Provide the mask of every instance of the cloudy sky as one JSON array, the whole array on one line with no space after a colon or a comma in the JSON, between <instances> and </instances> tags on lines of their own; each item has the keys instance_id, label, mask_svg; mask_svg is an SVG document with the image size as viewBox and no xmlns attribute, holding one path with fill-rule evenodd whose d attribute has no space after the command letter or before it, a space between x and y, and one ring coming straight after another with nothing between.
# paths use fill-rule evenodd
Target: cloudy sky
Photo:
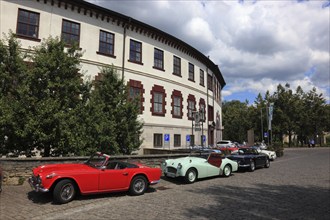
<instances>
[{"instance_id":1,"label":"cloudy sky","mask_svg":"<svg viewBox=\"0 0 330 220\"><path fill-rule=\"evenodd\" d=\"M187 0L183 1L173 0L164 1L160 0L87 0L90 2L120 13L153 26L182 40L194 47L210 58L214 63L218 64L226 82L226 85L222 93L225 101L238 100L243 101L248 100L251 105L260 92L263 96L267 90L273 94L278 84L284 85L288 82L294 91L299 84L306 92L315 87L318 93L322 93L329 104L330 90L330 48L329 44L330 34L330 0L255 0L251 1L241 0L222 1L218 0L209 1L205 0Z\"/></svg>"}]
</instances>

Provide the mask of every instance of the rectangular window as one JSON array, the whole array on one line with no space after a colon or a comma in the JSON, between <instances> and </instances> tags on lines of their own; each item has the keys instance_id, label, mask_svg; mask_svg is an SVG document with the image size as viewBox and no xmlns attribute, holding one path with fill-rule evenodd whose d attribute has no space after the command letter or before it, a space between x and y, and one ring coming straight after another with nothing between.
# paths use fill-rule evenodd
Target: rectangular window
<instances>
[{"instance_id":1,"label":"rectangular window","mask_svg":"<svg viewBox=\"0 0 330 220\"><path fill-rule=\"evenodd\" d=\"M190 100L188 100L188 118L191 119L193 118L193 112L195 109L195 102Z\"/></svg>"},{"instance_id":2,"label":"rectangular window","mask_svg":"<svg viewBox=\"0 0 330 220\"><path fill-rule=\"evenodd\" d=\"M143 43L139 42L133 40L130 40L130 61L133 62L138 63L142 63L142 44Z\"/></svg>"},{"instance_id":3,"label":"rectangular window","mask_svg":"<svg viewBox=\"0 0 330 220\"><path fill-rule=\"evenodd\" d=\"M163 145L163 135L161 134L155 133L154 136L154 147L162 147Z\"/></svg>"},{"instance_id":4,"label":"rectangular window","mask_svg":"<svg viewBox=\"0 0 330 220\"><path fill-rule=\"evenodd\" d=\"M38 38L39 24L39 20L40 14L38 13L33 12L21 9L20 10L19 8L18 13L17 27L16 34L19 35L26 37L39 39Z\"/></svg>"},{"instance_id":5,"label":"rectangular window","mask_svg":"<svg viewBox=\"0 0 330 220\"><path fill-rule=\"evenodd\" d=\"M140 98L141 92L140 88L132 87L130 87L130 98L133 99L134 99L138 97Z\"/></svg>"},{"instance_id":6,"label":"rectangular window","mask_svg":"<svg viewBox=\"0 0 330 220\"><path fill-rule=\"evenodd\" d=\"M176 116L180 117L181 115L181 104L182 100L181 102L181 97L177 96L174 96L174 106L173 104L174 109L173 114L174 112L174 116Z\"/></svg>"},{"instance_id":7,"label":"rectangular window","mask_svg":"<svg viewBox=\"0 0 330 220\"><path fill-rule=\"evenodd\" d=\"M208 73L207 83L208 89L211 91L213 91L213 84L212 75L209 75Z\"/></svg>"},{"instance_id":8,"label":"rectangular window","mask_svg":"<svg viewBox=\"0 0 330 220\"><path fill-rule=\"evenodd\" d=\"M200 120L201 118L201 121L205 122L205 105L204 104L200 104L201 116Z\"/></svg>"},{"instance_id":9,"label":"rectangular window","mask_svg":"<svg viewBox=\"0 0 330 220\"><path fill-rule=\"evenodd\" d=\"M174 147L180 147L181 145L181 135L179 134L174 134Z\"/></svg>"},{"instance_id":10,"label":"rectangular window","mask_svg":"<svg viewBox=\"0 0 330 220\"><path fill-rule=\"evenodd\" d=\"M155 92L154 95L154 113L163 113L163 95L164 94L160 93Z\"/></svg>"},{"instance_id":11,"label":"rectangular window","mask_svg":"<svg viewBox=\"0 0 330 220\"><path fill-rule=\"evenodd\" d=\"M200 85L203 86L204 86L204 72L201 68L200 70Z\"/></svg>"},{"instance_id":12,"label":"rectangular window","mask_svg":"<svg viewBox=\"0 0 330 220\"><path fill-rule=\"evenodd\" d=\"M181 76L181 59L179 57L173 56L173 74L176 75Z\"/></svg>"},{"instance_id":13,"label":"rectangular window","mask_svg":"<svg viewBox=\"0 0 330 220\"><path fill-rule=\"evenodd\" d=\"M61 37L64 42L68 45L72 45L76 42L79 46L80 36L80 24L78 23L66 20L63 19L62 26L62 35Z\"/></svg>"},{"instance_id":14,"label":"rectangular window","mask_svg":"<svg viewBox=\"0 0 330 220\"><path fill-rule=\"evenodd\" d=\"M130 86L129 95L130 100L134 100L137 101L140 108L140 112L142 113L142 104L141 93L142 95L141 91L142 92L140 88Z\"/></svg>"},{"instance_id":15,"label":"rectangular window","mask_svg":"<svg viewBox=\"0 0 330 220\"><path fill-rule=\"evenodd\" d=\"M163 59L164 61L164 55L163 51L156 48L154 50L154 68L162 70L164 70L164 64Z\"/></svg>"},{"instance_id":16,"label":"rectangular window","mask_svg":"<svg viewBox=\"0 0 330 220\"><path fill-rule=\"evenodd\" d=\"M188 79L192 81L194 81L194 65L190 63L189 64L189 78Z\"/></svg>"},{"instance_id":17,"label":"rectangular window","mask_svg":"<svg viewBox=\"0 0 330 220\"><path fill-rule=\"evenodd\" d=\"M214 121L214 111L212 106L208 106L208 121Z\"/></svg>"},{"instance_id":18,"label":"rectangular window","mask_svg":"<svg viewBox=\"0 0 330 220\"><path fill-rule=\"evenodd\" d=\"M114 34L104 31L100 30L99 41L99 53L112 56L114 55Z\"/></svg>"}]
</instances>

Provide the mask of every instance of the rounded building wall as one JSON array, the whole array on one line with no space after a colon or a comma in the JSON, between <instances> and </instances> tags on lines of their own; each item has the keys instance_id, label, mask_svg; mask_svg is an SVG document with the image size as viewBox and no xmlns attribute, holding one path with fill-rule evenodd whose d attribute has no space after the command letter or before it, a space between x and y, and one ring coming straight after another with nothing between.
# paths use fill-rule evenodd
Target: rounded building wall
<instances>
[{"instance_id":1,"label":"rounded building wall","mask_svg":"<svg viewBox=\"0 0 330 220\"><path fill-rule=\"evenodd\" d=\"M142 113L139 118L144 122L143 137L144 141L139 152L143 153L143 148L184 148L188 147L187 136L192 134L192 121L188 116L188 97L193 98L195 102L195 110L199 110L199 104L204 103L206 120L203 124L203 134L207 137L204 146L212 144L221 139L222 132L221 119L218 127L214 126L217 114L221 114L221 86L215 87L216 84L221 84L212 70L213 66L209 66L211 61L204 62L203 55L179 40L170 36L166 40L163 33L159 33L150 26L142 27L138 21L127 22L125 16L118 17L105 9L97 12L92 10L89 4L81 2L77 7L73 0L47 1L28 0L24 1L14 0L1 0L0 5L1 38L3 38L2 33L8 33L10 29L16 34L18 21L18 14L20 10L25 10L39 15L38 37L20 37L22 48L27 49L39 45L42 40L49 37L60 37L62 33L62 24L64 20L79 24L80 29L79 36L79 46L84 54L81 60L81 71L84 75L84 80L93 80L99 75L101 66L112 65L117 69L118 74L122 74L124 68L124 78L127 83L139 84L142 95ZM101 30L113 36L113 54L109 55L99 53L100 37ZM153 94L160 91L164 96L164 112L159 115L153 113ZM141 62L131 62L130 57L130 48L131 40L141 45ZM173 94L180 94L182 101L182 115L178 118L173 115ZM163 69L154 68L154 53L156 49L163 52ZM180 59L181 67L181 75L173 74L174 56ZM196 145L200 145L202 131L193 131ZM194 80L189 80L189 63L194 66ZM213 91L208 89L208 75L211 75ZM162 134L162 142L160 147L160 140L155 141L155 136ZM203 83L200 82L200 73L202 69L204 77ZM216 97L215 91L216 87L220 96ZM169 139L165 140L165 136L169 135Z\"/></svg>"}]
</instances>

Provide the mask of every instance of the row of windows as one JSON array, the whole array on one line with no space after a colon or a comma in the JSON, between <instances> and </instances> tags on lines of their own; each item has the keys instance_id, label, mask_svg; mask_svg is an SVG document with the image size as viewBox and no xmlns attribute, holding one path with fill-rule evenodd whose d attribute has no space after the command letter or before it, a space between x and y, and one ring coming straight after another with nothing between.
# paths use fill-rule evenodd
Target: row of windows
<instances>
[{"instance_id":1,"label":"row of windows","mask_svg":"<svg viewBox=\"0 0 330 220\"><path fill-rule=\"evenodd\" d=\"M150 99L151 107L150 112L155 116L165 116L166 112L165 108L166 104L165 99L167 94L163 86L158 85L154 85L150 93L151 95L151 101ZM183 97L181 91L173 90L171 96L171 114L173 118L178 118L183 119ZM135 99L139 101L140 105L140 112L142 113L144 109L143 105L144 101L144 92L143 85L140 81L130 80L129 85L129 93L130 99ZM200 110L204 112L204 116L203 116L202 120L205 121L205 115L206 111L205 110L206 106L205 104L205 100L201 98L199 101L199 109L196 109L196 100L194 95L189 94L187 98L187 117L189 120L193 120L193 114L196 110Z\"/></svg>"},{"instance_id":2,"label":"row of windows","mask_svg":"<svg viewBox=\"0 0 330 220\"><path fill-rule=\"evenodd\" d=\"M40 14L38 13L22 9L18 9L18 14L17 29L16 34L23 37L38 40ZM80 24L75 22L63 19L62 22L62 26L61 39L69 46L76 42L79 46L80 38ZM100 30L99 37L99 49L98 54L114 57L115 35L112 33L102 30ZM138 64L142 64L142 43L131 39L130 42L130 46L129 61ZM154 64L153 68L164 71L164 51L154 47ZM173 74L181 77L181 58L173 55ZM188 80L195 82L195 67L193 63L189 63L188 68ZM200 75L199 80L201 86L205 86L204 83L205 79L204 75L204 71L200 68ZM213 91L213 87L214 81L210 75L208 75L207 84L208 82L208 88Z\"/></svg>"},{"instance_id":3,"label":"row of windows","mask_svg":"<svg viewBox=\"0 0 330 220\"><path fill-rule=\"evenodd\" d=\"M164 141L163 134L161 133L154 133L153 136L153 146L157 148L158 147L163 147L163 139ZM181 144L181 134L174 134L173 137L173 146L176 147L182 147ZM201 135L200 138L200 140L202 140L206 137ZM193 139L195 138L194 135L190 135L190 138Z\"/></svg>"}]
</instances>

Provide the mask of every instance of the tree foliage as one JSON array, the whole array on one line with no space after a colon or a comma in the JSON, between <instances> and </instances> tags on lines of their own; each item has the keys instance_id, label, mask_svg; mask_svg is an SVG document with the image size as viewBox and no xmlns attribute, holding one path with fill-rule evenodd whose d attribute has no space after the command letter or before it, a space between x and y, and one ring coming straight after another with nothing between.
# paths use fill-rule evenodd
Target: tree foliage
<instances>
[{"instance_id":1,"label":"tree foliage","mask_svg":"<svg viewBox=\"0 0 330 220\"><path fill-rule=\"evenodd\" d=\"M142 126L138 119L139 110L136 103L128 99L126 85L120 80L112 67L107 67L101 70L104 79L99 81L93 90L91 82L82 80L82 75L80 71L80 60L82 53L74 46L67 48L63 42L57 38L50 38L44 41L40 46L33 48L34 52L26 56L20 52L20 46L14 35L10 35L6 41L0 42L0 123L0 137L1 155L10 152L19 153L23 151L27 154L36 148L42 151L44 156L57 155L66 155L70 153L78 155L85 155L95 151L101 151L114 154L114 153L129 154L140 147L142 142L140 138Z\"/></svg>"},{"instance_id":2,"label":"tree foliage","mask_svg":"<svg viewBox=\"0 0 330 220\"><path fill-rule=\"evenodd\" d=\"M271 122L271 130L272 138L271 142L279 142L283 143L283 137L287 136L289 140L288 143L289 147L293 145L301 145L308 144L309 139L316 139L322 136L324 132L330 132L329 120L330 118L330 106L325 101L322 94L317 94L315 87L306 93L299 85L294 92L287 83L285 86L279 84L276 91L271 95L268 90L263 98L260 93L255 100L254 105L248 106L244 103L237 101L223 102L223 123L225 128L224 135L224 139L229 139L238 141L242 141L241 137L246 137L247 130L252 127L254 129L255 141L259 141L263 140L262 134L268 131L268 110L270 103L274 103L273 119ZM249 113L245 113L247 108L249 108ZM247 124L247 121L252 122ZM266 137L266 142L269 140Z\"/></svg>"},{"instance_id":3,"label":"tree foliage","mask_svg":"<svg viewBox=\"0 0 330 220\"><path fill-rule=\"evenodd\" d=\"M89 105L90 112L95 114L93 116L95 121L93 130L99 131L100 134L98 140L94 144L100 147L100 150L105 152L112 153L129 154L136 150L141 146L142 142L140 138L142 131L143 124L138 120L139 108L138 103L129 100L128 95L127 87L119 77L113 67L108 66L102 69L101 73L102 79L96 83L95 89L92 94Z\"/></svg>"},{"instance_id":4,"label":"tree foliage","mask_svg":"<svg viewBox=\"0 0 330 220\"><path fill-rule=\"evenodd\" d=\"M247 141L247 130L248 130L253 127L252 124L251 117L253 112L251 112L251 108L249 107L247 102L243 103L239 101L232 101L230 102L224 102L223 105L223 109L222 113L224 118L223 123L225 130L224 129L223 139L234 140L240 142Z\"/></svg>"}]
</instances>

